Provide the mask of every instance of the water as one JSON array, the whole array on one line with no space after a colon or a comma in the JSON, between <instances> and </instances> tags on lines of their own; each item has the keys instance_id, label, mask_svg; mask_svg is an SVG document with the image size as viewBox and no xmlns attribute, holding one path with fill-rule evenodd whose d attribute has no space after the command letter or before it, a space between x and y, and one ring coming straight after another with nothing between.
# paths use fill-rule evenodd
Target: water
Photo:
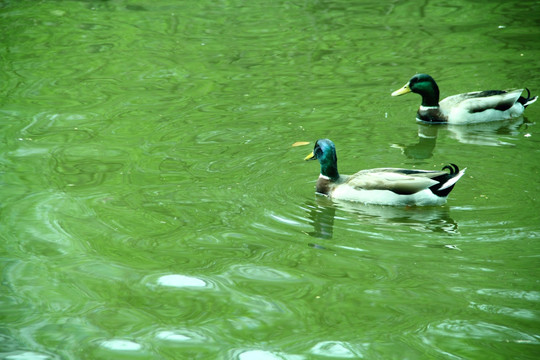
<instances>
[{"instance_id":1,"label":"water","mask_svg":"<svg viewBox=\"0 0 540 360\"><path fill-rule=\"evenodd\" d=\"M244 2L238 1L5 1L0 4L1 74L1 230L0 355L7 359L316 359L339 358L392 359L537 359L540 351L540 289L538 285L540 160L538 122L540 106L535 104L515 121L466 127L417 125L414 120L419 96L389 97L416 72L430 73L437 80L443 96L471 90L526 87L540 94L539 4L534 1L477 2L353 1ZM332 202L313 193L319 165L302 160L321 136L336 142L341 173L381 166L440 168L449 161L469 169L443 206L430 208L392 208ZM293 147L296 141L311 141L310 145Z\"/></svg>"}]
</instances>

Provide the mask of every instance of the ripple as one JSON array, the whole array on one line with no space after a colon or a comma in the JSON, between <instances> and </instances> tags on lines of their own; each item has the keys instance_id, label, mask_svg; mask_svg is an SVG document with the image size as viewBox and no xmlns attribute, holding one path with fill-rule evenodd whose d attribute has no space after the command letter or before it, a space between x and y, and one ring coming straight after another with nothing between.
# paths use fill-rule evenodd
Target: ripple
<instances>
[{"instance_id":1,"label":"ripple","mask_svg":"<svg viewBox=\"0 0 540 360\"><path fill-rule=\"evenodd\" d=\"M198 278L182 275L173 274L171 275L165 275L160 277L156 282L160 285L170 287L176 287L180 288L185 287L205 287L208 285L205 281Z\"/></svg>"},{"instance_id":2,"label":"ripple","mask_svg":"<svg viewBox=\"0 0 540 360\"><path fill-rule=\"evenodd\" d=\"M194 290L215 289L216 285L212 282L206 279L190 275L176 274L168 274L164 275L151 275L144 277L141 283L156 291L159 289L179 289Z\"/></svg>"},{"instance_id":3,"label":"ripple","mask_svg":"<svg viewBox=\"0 0 540 360\"><path fill-rule=\"evenodd\" d=\"M504 306L500 306L489 304L482 304L471 302L469 306L474 309L478 309L487 313L494 314L501 314L507 316L525 319L534 320L538 318L538 314L533 310L514 308Z\"/></svg>"},{"instance_id":4,"label":"ripple","mask_svg":"<svg viewBox=\"0 0 540 360\"><path fill-rule=\"evenodd\" d=\"M240 352L238 355L238 359L241 360L282 360L285 358L283 357L275 354L269 351L259 350L248 350L246 351Z\"/></svg>"},{"instance_id":5,"label":"ripple","mask_svg":"<svg viewBox=\"0 0 540 360\"><path fill-rule=\"evenodd\" d=\"M540 302L540 291L511 290L513 289L497 289L485 288L483 289L479 289L475 291L479 294L485 295L513 299L522 299L536 302Z\"/></svg>"},{"instance_id":6,"label":"ripple","mask_svg":"<svg viewBox=\"0 0 540 360\"><path fill-rule=\"evenodd\" d=\"M44 112L34 115L31 122L20 130L20 133L24 136L38 136L46 134L53 134L55 130L61 130L65 128L68 128L76 130L78 125L90 122L99 116L97 114L89 113L84 113L80 114L74 113L53 113Z\"/></svg>"},{"instance_id":7,"label":"ripple","mask_svg":"<svg viewBox=\"0 0 540 360\"><path fill-rule=\"evenodd\" d=\"M306 218L294 213L299 209L294 209L289 213L278 213L274 211L265 211L265 217L272 221L257 222L253 222L249 225L260 231L269 232L274 234L287 235L293 236L299 233L306 232L309 230L308 220Z\"/></svg>"},{"instance_id":8,"label":"ripple","mask_svg":"<svg viewBox=\"0 0 540 360\"><path fill-rule=\"evenodd\" d=\"M10 212L4 215L5 219L10 218L10 224L15 224L19 221L25 221L26 226L13 231L5 235L13 238L14 243L16 243L29 254L46 254L51 255L55 252L63 254L77 248L79 244L74 240L72 235L64 228L62 218L65 213L74 213L81 214L88 213L88 209L83 205L64 193L53 191L45 191L39 192L35 192L18 198L10 207Z\"/></svg>"},{"instance_id":9,"label":"ripple","mask_svg":"<svg viewBox=\"0 0 540 360\"><path fill-rule=\"evenodd\" d=\"M287 272L278 270L274 268L261 266L251 265L238 265L231 267L231 274L239 275L239 276L259 281L276 282L294 282L303 280L299 276L295 276Z\"/></svg>"},{"instance_id":10,"label":"ripple","mask_svg":"<svg viewBox=\"0 0 540 360\"><path fill-rule=\"evenodd\" d=\"M540 344L540 341L534 336L512 328L487 322L477 322L465 320L449 320L440 323L430 324L428 329L428 333L449 337L469 339L497 340L503 342L509 341L516 342L525 342L533 344Z\"/></svg>"},{"instance_id":11,"label":"ripple","mask_svg":"<svg viewBox=\"0 0 540 360\"><path fill-rule=\"evenodd\" d=\"M39 353L30 351L23 351L25 352L20 351L22 352L18 352L10 354L5 354L4 352L5 357L3 357L3 359L8 360L46 360L50 359L57 358L56 356L52 357L54 356Z\"/></svg>"},{"instance_id":12,"label":"ripple","mask_svg":"<svg viewBox=\"0 0 540 360\"><path fill-rule=\"evenodd\" d=\"M233 265L229 269L220 276L223 280L221 286L223 291L234 294L232 298L240 306L248 309L255 314L259 314L263 313L269 315L268 321L274 322L281 318L288 318L296 312L303 313L307 310L290 308L288 299L292 298L297 299L309 299L313 298L314 284L307 276L297 275L286 270L254 265Z\"/></svg>"},{"instance_id":13,"label":"ripple","mask_svg":"<svg viewBox=\"0 0 540 360\"><path fill-rule=\"evenodd\" d=\"M185 341L192 340L192 338L183 334L178 333L173 331L161 331L156 334L157 339L158 338L164 340L170 341L181 342Z\"/></svg>"},{"instance_id":14,"label":"ripple","mask_svg":"<svg viewBox=\"0 0 540 360\"><path fill-rule=\"evenodd\" d=\"M311 348L310 352L315 355L336 358L363 358L362 353L356 349L350 344L346 342L338 341L324 341L318 343Z\"/></svg>"},{"instance_id":15,"label":"ripple","mask_svg":"<svg viewBox=\"0 0 540 360\"><path fill-rule=\"evenodd\" d=\"M58 184L61 188L68 187L95 186L101 184L111 177L116 176L121 176L121 170L126 168L129 157L128 153L124 150L108 147L90 148L86 145L71 145L73 146L60 148L53 152L54 170L54 177L51 179Z\"/></svg>"},{"instance_id":16,"label":"ripple","mask_svg":"<svg viewBox=\"0 0 540 360\"><path fill-rule=\"evenodd\" d=\"M103 347L111 350L120 351L137 351L141 349L142 349L142 345L139 344L135 342L129 340L117 339L114 339L110 340L105 340L100 343Z\"/></svg>"}]
</instances>

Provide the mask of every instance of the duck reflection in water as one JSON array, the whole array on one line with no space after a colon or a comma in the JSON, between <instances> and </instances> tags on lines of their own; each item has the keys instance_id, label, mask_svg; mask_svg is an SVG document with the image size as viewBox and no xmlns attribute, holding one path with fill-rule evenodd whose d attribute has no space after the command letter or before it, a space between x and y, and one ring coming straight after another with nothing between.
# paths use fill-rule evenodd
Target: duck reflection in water
<instances>
[{"instance_id":1,"label":"duck reflection in water","mask_svg":"<svg viewBox=\"0 0 540 360\"><path fill-rule=\"evenodd\" d=\"M389 226L404 225L421 232L445 233L451 235L459 234L457 221L451 219L449 207L421 207L417 206L409 207L400 207L364 204L330 199L323 195L317 194L315 200L306 202L304 207L308 214L313 230L307 233L313 237L326 240L333 239L335 218L339 220L339 228L354 230L358 227L368 223L377 226ZM313 244L309 245L316 248L325 248L324 246ZM336 211L340 211L344 214L336 216Z\"/></svg>"},{"instance_id":2,"label":"duck reflection in water","mask_svg":"<svg viewBox=\"0 0 540 360\"><path fill-rule=\"evenodd\" d=\"M305 205L306 212L307 210L314 230L307 233L311 236L322 239L331 239L333 236L333 228L336 208L331 200L325 196L320 195L316 195L316 198L314 202L309 201Z\"/></svg>"},{"instance_id":3,"label":"duck reflection in water","mask_svg":"<svg viewBox=\"0 0 540 360\"><path fill-rule=\"evenodd\" d=\"M514 137L522 134L526 134L531 123L522 116L516 119L494 122L469 125L433 124L422 122L417 122L418 128L417 134L418 138L418 142L409 145L401 144L393 144L392 147L400 149L405 156L410 159L420 160L432 158L439 133L447 132L452 138L463 144L468 144L484 146L515 146L515 144L502 140L501 137Z\"/></svg>"},{"instance_id":4,"label":"duck reflection in water","mask_svg":"<svg viewBox=\"0 0 540 360\"><path fill-rule=\"evenodd\" d=\"M438 132L440 125L426 124L418 124L418 142L414 144L409 145L399 144L393 144L392 147L399 148L406 157L410 159L428 159L432 157L434 149L435 149Z\"/></svg>"}]
</instances>

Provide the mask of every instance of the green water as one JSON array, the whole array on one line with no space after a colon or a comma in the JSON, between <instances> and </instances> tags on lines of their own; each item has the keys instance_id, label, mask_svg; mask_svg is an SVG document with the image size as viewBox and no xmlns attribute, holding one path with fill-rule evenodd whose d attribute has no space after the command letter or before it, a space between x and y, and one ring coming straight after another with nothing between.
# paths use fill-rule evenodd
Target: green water
<instances>
[{"instance_id":1,"label":"green water","mask_svg":"<svg viewBox=\"0 0 540 360\"><path fill-rule=\"evenodd\" d=\"M473 90L526 87L540 95L540 3L536 1L205 1L20 1L0 1L1 238L0 359L291 359L537 359L540 355L540 290L538 272L540 253L540 130L540 102L528 107L523 118L509 122L463 127L417 125L414 119L421 98L414 94L394 99L389 95L417 72L429 73L438 81L442 96ZM332 138L338 149L340 171L345 174L369 167L392 166L437 169L450 162L469 168L443 207L397 208L334 203L313 193L319 165L303 161L317 138ZM311 141L309 146L292 147L296 141Z\"/></svg>"}]
</instances>

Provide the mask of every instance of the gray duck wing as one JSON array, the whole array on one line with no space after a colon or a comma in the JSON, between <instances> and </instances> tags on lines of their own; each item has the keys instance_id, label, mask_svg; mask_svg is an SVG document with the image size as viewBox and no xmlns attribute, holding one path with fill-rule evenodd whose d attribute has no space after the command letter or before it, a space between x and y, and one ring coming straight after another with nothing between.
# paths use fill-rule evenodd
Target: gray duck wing
<instances>
[{"instance_id":1,"label":"gray duck wing","mask_svg":"<svg viewBox=\"0 0 540 360\"><path fill-rule=\"evenodd\" d=\"M404 195L416 193L439 183L438 181L433 179L438 176L446 174L446 172L402 169L396 168L381 168L377 169L363 170L349 177L346 181L347 184L357 189L372 190L387 190Z\"/></svg>"}]
</instances>

